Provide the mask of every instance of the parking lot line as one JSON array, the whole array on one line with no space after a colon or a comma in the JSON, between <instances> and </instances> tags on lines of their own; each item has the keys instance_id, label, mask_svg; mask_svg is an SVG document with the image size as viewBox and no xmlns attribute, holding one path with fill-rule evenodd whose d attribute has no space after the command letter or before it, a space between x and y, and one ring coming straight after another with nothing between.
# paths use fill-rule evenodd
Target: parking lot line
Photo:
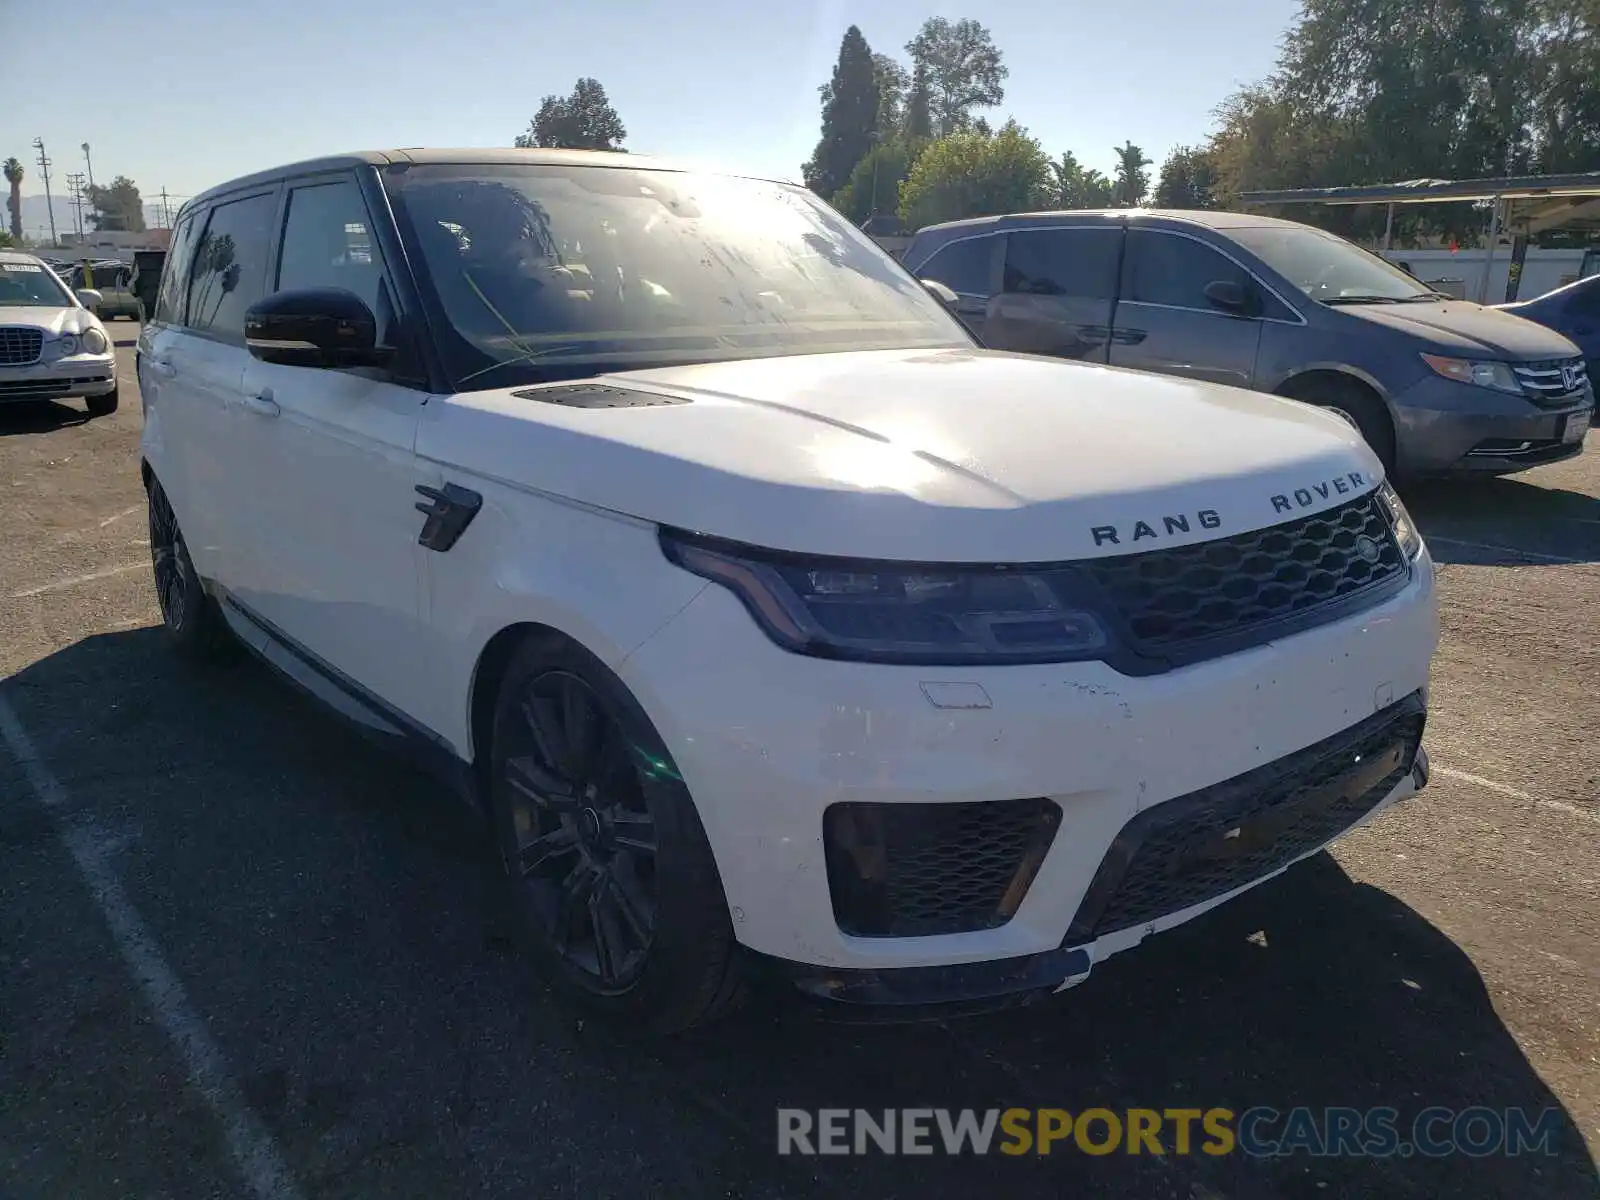
<instances>
[{"instance_id":1,"label":"parking lot line","mask_svg":"<svg viewBox=\"0 0 1600 1200\"><path fill-rule=\"evenodd\" d=\"M12 593L11 598L20 599L31 597L54 591L67 589L72 587L148 567L148 561L141 561L63 579Z\"/></svg>"},{"instance_id":2,"label":"parking lot line","mask_svg":"<svg viewBox=\"0 0 1600 1200\"><path fill-rule=\"evenodd\" d=\"M1484 777L1442 765L1434 764L1431 769L1437 775L1469 783L1530 804L1590 821L1600 823L1600 812L1588 810L1562 802L1543 799L1526 792Z\"/></svg>"},{"instance_id":3,"label":"parking lot line","mask_svg":"<svg viewBox=\"0 0 1600 1200\"><path fill-rule=\"evenodd\" d=\"M221 1123L230 1154L251 1192L262 1200L299 1200L300 1194L274 1142L230 1076L222 1056L201 1019L191 1009L184 990L105 857L105 850L89 826L66 819L67 793L38 753L7 699L0 694L0 736L18 762L37 799L55 823L57 833L105 919L121 955L160 1024L184 1061L190 1080Z\"/></svg>"},{"instance_id":4,"label":"parking lot line","mask_svg":"<svg viewBox=\"0 0 1600 1200\"><path fill-rule=\"evenodd\" d=\"M103 528L117 521L142 510L147 506L144 505L135 505L112 515L99 522L98 527Z\"/></svg>"}]
</instances>

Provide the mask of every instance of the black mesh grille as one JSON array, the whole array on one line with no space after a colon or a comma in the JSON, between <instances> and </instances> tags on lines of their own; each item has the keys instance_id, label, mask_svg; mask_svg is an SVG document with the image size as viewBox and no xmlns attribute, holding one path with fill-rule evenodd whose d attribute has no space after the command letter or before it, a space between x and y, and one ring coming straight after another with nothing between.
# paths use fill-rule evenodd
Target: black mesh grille
<instances>
[{"instance_id":1,"label":"black mesh grille","mask_svg":"<svg viewBox=\"0 0 1600 1200\"><path fill-rule=\"evenodd\" d=\"M1066 944L1081 944L1215 898L1258 879L1333 839L1373 809L1412 769L1424 730L1425 712L1420 696L1413 696L1330 738L1245 774L1146 810L1126 825L1105 857L1070 929Z\"/></svg>"},{"instance_id":2,"label":"black mesh grille","mask_svg":"<svg viewBox=\"0 0 1600 1200\"><path fill-rule=\"evenodd\" d=\"M38 361L42 352L43 334L39 328L23 327L0 327L0 365L26 365Z\"/></svg>"},{"instance_id":3,"label":"black mesh grille","mask_svg":"<svg viewBox=\"0 0 1600 1200\"><path fill-rule=\"evenodd\" d=\"M913 936L981 930L1001 925L1015 913L1049 847L1061 817L1059 806L1046 798L967 803L933 804L838 803L824 813L824 845L835 917L842 932L858 936Z\"/></svg>"},{"instance_id":4,"label":"black mesh grille","mask_svg":"<svg viewBox=\"0 0 1600 1200\"><path fill-rule=\"evenodd\" d=\"M1373 493L1321 513L1217 541L1096 560L1084 564L1126 622L1136 649L1143 654L1163 655L1190 643L1239 634L1316 609L1403 576L1407 568Z\"/></svg>"}]
</instances>

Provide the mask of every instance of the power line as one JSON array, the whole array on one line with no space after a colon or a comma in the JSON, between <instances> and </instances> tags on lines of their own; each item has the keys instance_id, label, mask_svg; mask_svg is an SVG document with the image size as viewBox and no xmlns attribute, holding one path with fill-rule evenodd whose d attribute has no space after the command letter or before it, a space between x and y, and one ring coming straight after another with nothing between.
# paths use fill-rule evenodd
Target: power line
<instances>
[{"instance_id":1,"label":"power line","mask_svg":"<svg viewBox=\"0 0 1600 1200\"><path fill-rule=\"evenodd\" d=\"M69 198L74 208L76 232L80 240L84 237L85 229L83 217L84 187L85 177L83 173L71 173L66 178L69 189Z\"/></svg>"},{"instance_id":2,"label":"power line","mask_svg":"<svg viewBox=\"0 0 1600 1200\"><path fill-rule=\"evenodd\" d=\"M36 137L32 143L38 154L38 161L44 181L47 210L49 217L52 247L57 244L58 238L53 213L53 204L51 196L49 176L49 169L52 163L46 153L44 144L41 138Z\"/></svg>"}]
</instances>

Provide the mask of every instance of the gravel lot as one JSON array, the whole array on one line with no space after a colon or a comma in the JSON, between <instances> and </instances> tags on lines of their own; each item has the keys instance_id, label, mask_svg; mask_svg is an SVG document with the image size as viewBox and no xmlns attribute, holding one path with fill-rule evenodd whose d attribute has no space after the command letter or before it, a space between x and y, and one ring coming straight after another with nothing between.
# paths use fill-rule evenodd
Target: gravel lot
<instances>
[{"instance_id":1,"label":"gravel lot","mask_svg":"<svg viewBox=\"0 0 1600 1200\"><path fill-rule=\"evenodd\" d=\"M8 1200L119 1197L527 1197L548 1195L969 1197L1002 1186L1010 1196L1277 1197L1600 1196L1600 520L1600 434L1580 459L1487 484L1416 487L1408 497L1440 562L1445 629L1428 738L1435 776L1424 795L1248 897L1103 966L1085 986L1024 1013L913 1027L830 1026L790 1007L760 1007L711 1032L655 1043L580 1017L529 979L515 954L482 829L431 782L390 761L255 665L190 669L166 654L157 629L137 461L140 416L128 324L117 324L124 379L120 413L86 423L77 404L0 410L0 1062L0 1195ZM1067 1146L1048 1157L785 1159L775 1153L776 1107L1247 1107L1259 1105L1558 1108L1555 1156L1356 1159L1086 1156Z\"/></svg>"}]
</instances>

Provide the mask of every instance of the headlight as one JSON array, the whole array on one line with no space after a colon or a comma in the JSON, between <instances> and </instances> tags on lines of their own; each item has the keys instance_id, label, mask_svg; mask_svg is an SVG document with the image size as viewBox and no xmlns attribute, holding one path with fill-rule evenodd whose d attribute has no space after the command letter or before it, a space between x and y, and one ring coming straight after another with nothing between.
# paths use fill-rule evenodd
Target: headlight
<instances>
[{"instance_id":1,"label":"headlight","mask_svg":"<svg viewBox=\"0 0 1600 1200\"><path fill-rule=\"evenodd\" d=\"M1523 394L1522 389L1509 365L1503 362L1460 359L1427 354L1422 354L1422 360L1436 373L1451 380L1519 395Z\"/></svg>"},{"instance_id":2,"label":"headlight","mask_svg":"<svg viewBox=\"0 0 1600 1200\"><path fill-rule=\"evenodd\" d=\"M1381 484L1377 494L1379 501L1385 510L1400 549L1408 562L1419 556L1424 544L1419 531L1402 501L1388 480Z\"/></svg>"},{"instance_id":3,"label":"headlight","mask_svg":"<svg viewBox=\"0 0 1600 1200\"><path fill-rule=\"evenodd\" d=\"M78 353L79 345L79 340L76 335L68 333L60 336L56 339L57 354L61 357L67 357Z\"/></svg>"},{"instance_id":4,"label":"headlight","mask_svg":"<svg viewBox=\"0 0 1600 1200\"><path fill-rule=\"evenodd\" d=\"M95 327L90 327L83 330L80 336L82 348L85 352L92 354L99 354L104 352L110 344L104 332Z\"/></svg>"},{"instance_id":5,"label":"headlight","mask_svg":"<svg viewBox=\"0 0 1600 1200\"><path fill-rule=\"evenodd\" d=\"M996 566L898 564L863 560L824 560L766 551L662 531L662 547L671 561L734 592L773 641L792 652L821 657L892 663L935 665L1069 661L1100 658L1111 645L1105 626L1092 612L1072 599L1078 577L1069 569L1028 570Z\"/></svg>"}]
</instances>

